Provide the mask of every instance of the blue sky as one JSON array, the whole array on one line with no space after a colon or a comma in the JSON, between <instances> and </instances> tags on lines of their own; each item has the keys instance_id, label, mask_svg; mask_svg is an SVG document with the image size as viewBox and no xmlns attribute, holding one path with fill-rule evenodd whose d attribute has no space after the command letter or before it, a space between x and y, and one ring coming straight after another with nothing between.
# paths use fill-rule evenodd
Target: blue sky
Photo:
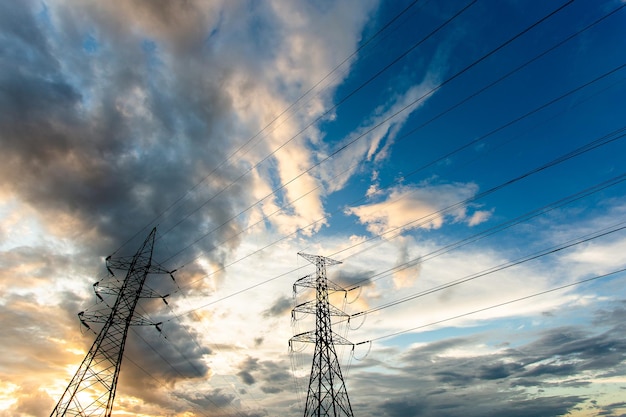
<instances>
[{"instance_id":1,"label":"blue sky","mask_svg":"<svg viewBox=\"0 0 626 417\"><path fill-rule=\"evenodd\" d=\"M92 290L94 281L106 281L105 256L131 255L154 225L158 229L154 258L176 273L177 282L152 276L148 285L169 300L144 300L137 313L163 323L161 334L152 327L137 328L130 332L114 408L116 414L134 416L229 416L298 415L303 412L312 348L298 345L289 353L288 339L315 326L309 317L291 321L291 309L312 295L303 291L293 298L292 283L315 269L298 252L329 256L343 263L328 269L329 278L346 286L362 286L331 300L356 317L334 329L357 346L338 349L355 416L625 416L626 362L624 269L626 261L624 143L626 8L622 1L358 1L85 2L51 1L0 2L0 137L3 159L0 169L0 318L4 332L0 365L0 416L48 416L95 337L81 327L75 313L100 309Z\"/></svg>"}]
</instances>

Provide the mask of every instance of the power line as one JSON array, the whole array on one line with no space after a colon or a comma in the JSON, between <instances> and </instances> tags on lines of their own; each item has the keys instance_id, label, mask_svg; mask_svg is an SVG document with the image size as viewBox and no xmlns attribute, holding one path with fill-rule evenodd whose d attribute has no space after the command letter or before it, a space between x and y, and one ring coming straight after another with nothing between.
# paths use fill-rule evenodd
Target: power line
<instances>
[{"instance_id":1,"label":"power line","mask_svg":"<svg viewBox=\"0 0 626 417\"><path fill-rule=\"evenodd\" d=\"M423 256L421 261L425 261L481 239L488 236L506 229L552 210L593 194L620 183L626 179L626 172L608 180L564 198L558 201L527 213L515 219L508 221L484 231L445 246ZM275 277L270 278L252 286L243 289L184 313L174 315L178 317L189 314L195 310L202 309L268 283L275 280L293 273L305 267L305 266L294 269ZM364 279L356 283L347 290L352 290L361 283L368 281L376 277L382 278L388 273L406 265L412 266L416 259ZM370 247L365 250L372 249Z\"/></svg>"},{"instance_id":2,"label":"power line","mask_svg":"<svg viewBox=\"0 0 626 417\"><path fill-rule=\"evenodd\" d=\"M622 134L616 138L611 138L612 133L623 131L625 127L601 138L595 140L567 154L517 177L467 199L412 221L400 227L394 228L390 230L336 252L330 256L334 256L367 242L381 237L392 232L398 232L398 235L407 226L421 220L422 224L430 221L433 216L440 215L455 208L476 200L523 179L533 174L541 171L596 148L625 136L626 134ZM180 314L178 316L189 314L194 311L205 308L209 306L263 285L270 282L304 268L304 266L263 281L254 285L232 293L226 296ZM350 255L343 259L347 259L354 255Z\"/></svg>"},{"instance_id":3,"label":"power line","mask_svg":"<svg viewBox=\"0 0 626 417\"><path fill-rule=\"evenodd\" d=\"M398 142L412 135L426 126L472 99L517 72L543 57L614 14L626 7L625 3L615 9L574 33L520 65L478 90L468 96L447 109L400 136L395 140ZM410 172L407 176L412 175L448 158L453 155L482 141L488 137L549 106L573 94L610 75L616 71L609 71L548 102L501 126L483 135L424 165L416 170Z\"/></svg>"},{"instance_id":4,"label":"power line","mask_svg":"<svg viewBox=\"0 0 626 417\"><path fill-rule=\"evenodd\" d=\"M238 214L232 217L226 223L236 218L241 214L246 212L267 198L273 195L298 179L324 163L330 160L364 137L368 134L414 106L421 101L435 92L446 84L469 70L479 63L486 59L549 18L571 3L574 0L571 0L554 11L526 28L475 61L442 82L410 103L347 143L341 146L327 156L299 174L287 182L274 189L265 196ZM537 112L559 100L589 85L619 69L619 68L611 72L591 81L584 85L557 98L532 112L518 118L510 122L511 125L533 113ZM224 226L224 223L203 235L168 259L170 260L199 242L220 228ZM383 72L379 72L374 76L354 90L331 109L332 110L344 102L349 96L357 91ZM307 129L314 123L321 119L319 119L310 124L290 139L289 142ZM383 71L387 69L401 58L405 56L406 52L380 71ZM448 23L449 20L430 33L425 39L426 39ZM475 3L471 3L451 18L453 19ZM423 40L413 45L410 49L417 47ZM495 133L497 131L492 131L483 138ZM465 146L467 147L476 142L476 140ZM504 125L500 130L509 126ZM313 222L315 224L324 219ZM195 212L203 206L200 206Z\"/></svg>"},{"instance_id":5,"label":"power line","mask_svg":"<svg viewBox=\"0 0 626 417\"><path fill-rule=\"evenodd\" d=\"M448 244L420 257L395 266L386 270L363 279L353 284L347 291L355 289L361 284L365 282L369 283L383 278L392 273L400 271L444 254L480 240L547 213L551 211L564 206L621 183L626 180L626 172L607 181L600 183L581 191L532 211L526 213L514 219L509 220L463 239Z\"/></svg>"},{"instance_id":6,"label":"power line","mask_svg":"<svg viewBox=\"0 0 626 417\"><path fill-rule=\"evenodd\" d=\"M403 225L395 227L331 254L330 256L335 256L340 253L345 252L355 247L371 241L385 236L392 233L397 233L395 237L400 234L410 226L410 228L415 228L429 223L435 219L452 211L489 195L518 182L530 176L545 170L602 146L609 144L626 136L626 126L619 129L590 142L568 153L549 162L491 188L466 199L452 204L426 215L408 222ZM348 259L351 255L343 259Z\"/></svg>"},{"instance_id":7,"label":"power line","mask_svg":"<svg viewBox=\"0 0 626 417\"><path fill-rule=\"evenodd\" d=\"M354 314L350 317L355 317L378 311L410 301L459 285L466 283L485 276L503 270L565 250L570 248L626 229L626 221L622 221L613 226L579 238L573 239L565 243L558 246L549 248L485 270L438 286L431 289L407 296L364 311L359 313Z\"/></svg>"},{"instance_id":8,"label":"power line","mask_svg":"<svg viewBox=\"0 0 626 417\"><path fill-rule=\"evenodd\" d=\"M592 277L556 287L529 295L475 310L461 314L408 329L396 332L357 343L355 346L358 345L372 342L410 332L460 318L466 317L475 314L529 299L557 291L604 278L626 271L626 267L621 269L605 274Z\"/></svg>"},{"instance_id":9,"label":"power line","mask_svg":"<svg viewBox=\"0 0 626 417\"><path fill-rule=\"evenodd\" d=\"M562 100L588 86L612 74L615 71L610 71L598 77L532 110L521 117L519 117L466 144L414 170L403 176L404 179L412 176L434 164L451 156L490 136L506 127L510 126L526 117L536 113L552 104ZM245 256L218 269L215 273L235 264L282 241L295 234L327 219L330 216L326 215L308 224L281 238L250 253ZM300 199L320 188L319 184L318 186L277 210L237 233L237 234L228 238L220 243L213 245L214 248L225 243L268 219L273 215L285 209ZM409 136L436 119L440 116L448 112L448 109L411 131L405 135L399 137L398 141ZM578 35L592 26L621 9L626 5L623 5L597 20L592 24L577 32L573 35ZM206 237L215 230L214 230L202 236L169 258L171 259L193 246ZM218 228L222 227L233 219L251 209L272 194L266 196L245 210L220 225ZM365 195L349 204L354 205L368 198ZM189 263L198 259L203 255L199 255L194 258L187 261L181 266L178 269ZM396 180L381 188L381 190L389 188L400 180ZM477 95L473 94L459 103L454 107ZM350 167L338 175L342 175L349 171L354 167ZM521 69L524 65L517 67L515 71ZM341 211L344 209L338 209L333 214ZM513 72L509 72L506 76L510 76ZM494 86L492 82L488 87ZM486 91L484 87L480 92ZM572 36L566 39L571 40ZM562 41L558 45L562 45Z\"/></svg>"},{"instance_id":10,"label":"power line","mask_svg":"<svg viewBox=\"0 0 626 417\"><path fill-rule=\"evenodd\" d=\"M399 234L410 225L416 226L415 223L421 221L417 226L431 221L434 216L439 216L448 212L455 208L460 207L477 200L524 179L530 176L566 161L580 155L624 137L626 133L613 137L617 134L626 130L626 126L594 140L548 163L542 165L514 178L491 188L474 196L458 202L409 222L401 226L394 228L365 240L349 246L330 255L335 256L346 251L373 240L394 232ZM208 306L232 297L270 282L304 268L303 266L237 291L226 296L180 314L185 315ZM354 255L349 255L342 260L344 260Z\"/></svg>"}]
</instances>

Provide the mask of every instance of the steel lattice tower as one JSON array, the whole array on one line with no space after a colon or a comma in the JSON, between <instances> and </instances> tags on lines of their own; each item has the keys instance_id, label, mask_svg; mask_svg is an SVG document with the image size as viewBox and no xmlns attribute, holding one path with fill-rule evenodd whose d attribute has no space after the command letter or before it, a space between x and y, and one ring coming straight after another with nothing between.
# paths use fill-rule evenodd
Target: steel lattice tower
<instances>
[{"instance_id":1,"label":"steel lattice tower","mask_svg":"<svg viewBox=\"0 0 626 417\"><path fill-rule=\"evenodd\" d=\"M351 345L353 344L331 330L331 316L349 316L329 303L329 293L339 291L345 291L345 289L327 279L325 266L339 264L340 262L321 256L298 253L316 266L316 274L303 277L294 283L294 291L297 286L314 288L316 292L316 299L299 305L294 308L292 314L296 312L312 313L316 315L316 330L299 334L290 339L290 346L292 341L315 343L304 417L320 417L324 416L339 417L352 417L353 415L344 380L342 375L335 348L335 344Z\"/></svg>"},{"instance_id":2,"label":"steel lattice tower","mask_svg":"<svg viewBox=\"0 0 626 417\"><path fill-rule=\"evenodd\" d=\"M147 275L153 273L171 273L152 261L153 249L156 231L155 227L133 257L107 258L107 268L112 275L112 269L127 270L125 278L118 287L105 288L102 292L108 294L117 293L117 298L108 315L79 313L80 321L88 327L87 321L104 324L89 351L50 416L111 416L114 399L127 335L130 325L155 324L141 317L133 318L135 308L140 298L156 298L154 292L143 290ZM96 292L98 299L102 297Z\"/></svg>"}]
</instances>

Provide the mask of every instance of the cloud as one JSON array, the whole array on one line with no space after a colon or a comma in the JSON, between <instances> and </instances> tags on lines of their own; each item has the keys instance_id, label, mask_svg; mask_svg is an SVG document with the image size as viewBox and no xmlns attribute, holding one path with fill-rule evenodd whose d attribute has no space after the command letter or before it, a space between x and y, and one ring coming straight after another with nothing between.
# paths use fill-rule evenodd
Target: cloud
<instances>
[{"instance_id":1,"label":"cloud","mask_svg":"<svg viewBox=\"0 0 626 417\"><path fill-rule=\"evenodd\" d=\"M119 248L117 255L132 255L154 223L159 225L154 257L168 268L179 267L176 285L169 280L150 279L151 288L163 294L178 292L168 299L172 307L182 306L231 284L222 270L240 246L248 216L260 218L286 202L292 207L262 224L272 231L291 232L324 215L321 190L299 197L320 184L316 177L307 173L260 206L238 216L279 183L286 183L314 162L309 147L321 138L314 127L280 151L269 155L323 112L345 73L326 82L296 115L288 114L256 139L246 142L354 50L374 2L349 2L330 5L228 2L141 3L125 0L111 4L64 0L47 4L31 1L0 5L0 63L0 141L2 145L0 251L1 281L0 318L8 329L2 347L16 352L12 360L0 363L3 375L12 375L21 398L10 411L14 413L34 413L25 389L35 398L41 388L56 399L93 341L92 333L81 336L76 315L96 300L90 285L106 273L102 258ZM198 313L173 322L167 320L167 307L159 299L141 303L154 321L165 321L161 335L152 327L130 332L118 398L122 409L133 410L134 404L152 415L163 415L189 401L199 404L233 404L237 400L225 391L215 390L189 396L184 381L219 378L213 371L214 352L205 346L207 336L197 329L209 319L224 320L218 315ZM284 390L278 366L271 369L274 380L262 380L262 391ZM236 351L233 341L218 344L223 352ZM263 334L251 335L258 348L265 346ZM40 382L28 381L36 373Z\"/></svg>"},{"instance_id":2,"label":"cloud","mask_svg":"<svg viewBox=\"0 0 626 417\"><path fill-rule=\"evenodd\" d=\"M13 409L17 416L31 416L44 415L48 413L53 409L55 404L53 399L42 389L37 389L36 384L30 385L22 385L17 392L14 393L17 400ZM4 415L4 413L0 411L0 415Z\"/></svg>"},{"instance_id":3,"label":"cloud","mask_svg":"<svg viewBox=\"0 0 626 417\"><path fill-rule=\"evenodd\" d=\"M253 377L251 372L258 369L258 360L248 357L246 361L242 364L242 368L237 374L247 386L256 383L256 379Z\"/></svg>"},{"instance_id":4,"label":"cloud","mask_svg":"<svg viewBox=\"0 0 626 417\"><path fill-rule=\"evenodd\" d=\"M363 287L368 286L372 276L374 272L370 270L360 270L352 268L351 270L349 266L347 268L339 269L341 270L332 271L330 277L331 280L344 288L349 289L356 285Z\"/></svg>"},{"instance_id":5,"label":"cloud","mask_svg":"<svg viewBox=\"0 0 626 417\"><path fill-rule=\"evenodd\" d=\"M329 218L331 208L342 205L338 192L372 166L366 204L348 209L372 234L388 230L436 231L448 224L478 225L489 221L495 210L470 203L405 227L405 223L477 194L478 186L471 182L452 183L443 179L385 189L379 182L401 133L420 104L368 131L436 86L447 60L440 42L423 76L391 75L380 106L363 110L366 116L349 127L333 108L358 56L353 57L300 101L296 101L356 48L381 22L373 22L376 0L339 2L151 1L84 2L73 0L46 2L27 0L0 4L0 134L3 162L0 166L0 321L4 358L0 359L0 416L41 415L53 407L95 338L80 324L75 313L100 307L91 284L105 281L104 256L132 255L154 224L159 226L153 259L168 268L177 268L175 283L167 276L149 276L148 287L169 298L142 300L136 314L161 323L162 334L153 326L133 327L128 338L115 408L128 415L265 415L300 412L291 378L307 378L311 363L291 371L286 359L290 329L291 287L296 246L321 254L338 253L347 265L328 274L347 288L359 283L364 289L336 295L332 302L352 313L378 305L507 260L506 254L486 246L423 262L438 242L403 234L400 238L349 249L368 238L353 229L337 232L343 218ZM623 376L623 340L616 336L625 309L605 307L596 316L594 334L566 327L494 347L476 337L415 345L405 357L392 342L375 350L376 356L354 365L348 381L356 408L363 415L434 414L460 415L466 397L477 399L476 414L505 413L504 400L529 414L561 413L588 406L584 398L591 388ZM506 293L515 296L574 278L562 275L563 265L575 266L577 276L619 264L623 244L587 245L572 259L527 268L438 293L433 297L371 314L362 329L368 339L484 306ZM605 302L606 293L581 297L571 293L456 321L464 332L497 318L549 320L534 314L560 307ZM358 142L317 169L303 172L360 135ZM331 136L323 128L336 118L343 135ZM605 401L605 412L619 411L619 402ZM375 275L405 264L408 268L386 276ZM341 333L353 325L341 324L335 330ZM428 50L418 60L428 62Z\"/></svg>"},{"instance_id":6,"label":"cloud","mask_svg":"<svg viewBox=\"0 0 626 417\"><path fill-rule=\"evenodd\" d=\"M446 219L455 222L465 221L473 226L487 219L487 216L474 214L468 217L468 207L459 203L474 196L479 188L473 183L455 183L453 184L423 184L415 186L399 186L389 190L383 201L347 208L345 213L355 215L360 223L364 224L371 233L378 234L396 230L425 229L438 229L442 227Z\"/></svg>"},{"instance_id":7,"label":"cloud","mask_svg":"<svg viewBox=\"0 0 626 417\"><path fill-rule=\"evenodd\" d=\"M393 281L395 288L404 288L412 286L412 285L419 276L421 269L421 259L419 256L415 257L409 253L408 239L399 239L398 241L400 248L398 251L398 258L394 267L395 268L400 268L393 273Z\"/></svg>"},{"instance_id":8,"label":"cloud","mask_svg":"<svg viewBox=\"0 0 626 417\"><path fill-rule=\"evenodd\" d=\"M568 327L549 329L536 334L534 340L511 347L479 346L485 339L485 335L451 338L437 342L423 343L403 352L390 351L368 357L359 365L359 372L351 372L349 390L355 411L365 415L409 415L432 416L445 412L447 416L476 415L498 416L513 411L515 415L555 416L591 407L588 396L575 394L575 389L587 386L595 375L613 374L622 371L626 360L626 347L621 324L601 332ZM386 396L386 401L371 406L365 399L375 391ZM473 406L467 407L466 397L471 397ZM384 355L385 360L379 361L371 357ZM371 386L371 381L376 381L375 388Z\"/></svg>"},{"instance_id":9,"label":"cloud","mask_svg":"<svg viewBox=\"0 0 626 417\"><path fill-rule=\"evenodd\" d=\"M215 145L223 140L228 127L216 122L231 110L228 97L215 87L210 76L202 77L204 94L202 98L189 93L192 86L185 77L174 79L162 71L139 71L148 58L141 50L142 35L129 33L127 38L117 37L109 28L111 15L103 11L83 10L88 19L71 20L83 8L79 5L66 5L73 11L66 14L61 10L47 10L48 19L37 22L28 9L28 3L21 3L19 9L32 20L25 22L37 36L47 40L26 47L42 62L35 68L21 56L5 73L0 103L4 117L0 120L8 163L3 165L4 186L33 206L47 208L37 212L46 228L58 235L66 235L71 230L97 230L99 239L85 240L85 244L99 251L98 242L110 243L108 237L121 242L127 230L148 222L182 191L189 188L210 169L226 157L226 148ZM219 200L200 214L193 215L165 240L178 239L192 230L190 221L218 224L233 216L238 208L231 201ZM75 31L88 33L90 25L101 25L101 49L95 57L84 57L84 51L63 47L65 39L80 35L67 31L70 24ZM181 121L170 129L162 129L162 121L155 103L165 98L152 82L159 80L179 90L178 105L173 106L170 117ZM213 194L221 182L233 177L227 174L203 189ZM91 62L96 60L102 65L73 65L75 61ZM222 238L230 235L232 226L219 231ZM11 47L17 36L5 38L5 43ZM191 130L187 129L188 121L198 119ZM53 219L67 219L67 227ZM194 196L196 205L203 200ZM179 164L186 159L192 164ZM29 68L30 72L19 70L23 67Z\"/></svg>"},{"instance_id":10,"label":"cloud","mask_svg":"<svg viewBox=\"0 0 626 417\"><path fill-rule=\"evenodd\" d=\"M490 218L493 213L494 209L487 211L482 211L478 210L474 212L468 220L467 222L469 226L475 226L482 223L486 222Z\"/></svg>"},{"instance_id":11,"label":"cloud","mask_svg":"<svg viewBox=\"0 0 626 417\"><path fill-rule=\"evenodd\" d=\"M268 318L271 317L283 316L290 312L293 307L293 298L285 297L281 297L276 300L275 304L270 308L264 312L264 317Z\"/></svg>"},{"instance_id":12,"label":"cloud","mask_svg":"<svg viewBox=\"0 0 626 417\"><path fill-rule=\"evenodd\" d=\"M426 75L421 82L408 88L404 93L394 95L388 99L387 103L375 109L365 123L356 129L337 144L335 149L339 149L350 144L349 152L341 152L333 156L328 167L320 174L329 192L334 192L343 188L351 177L359 172L361 161L373 162L374 167L378 166L390 156L392 146L395 142L398 134L413 112L419 109L426 101L437 82L437 76L433 70ZM366 195L374 195L379 193L377 183L372 183ZM377 180L376 170L372 179Z\"/></svg>"},{"instance_id":13,"label":"cloud","mask_svg":"<svg viewBox=\"0 0 626 417\"><path fill-rule=\"evenodd\" d=\"M285 368L286 364L282 361L262 361L257 358L248 357L240 366L240 370L237 374L246 385L253 385L259 382L261 391L266 394L275 394L285 391L287 386L292 382L292 376Z\"/></svg>"}]
</instances>

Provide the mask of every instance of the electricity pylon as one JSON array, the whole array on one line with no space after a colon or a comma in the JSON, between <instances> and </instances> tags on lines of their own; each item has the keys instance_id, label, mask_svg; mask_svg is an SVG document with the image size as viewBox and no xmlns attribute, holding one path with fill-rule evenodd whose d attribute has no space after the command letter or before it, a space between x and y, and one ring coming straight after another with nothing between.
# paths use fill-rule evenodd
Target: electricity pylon
<instances>
[{"instance_id":1,"label":"electricity pylon","mask_svg":"<svg viewBox=\"0 0 626 417\"><path fill-rule=\"evenodd\" d=\"M108 315L96 312L89 314L83 312L79 313L80 320L89 329L87 321L104 324L89 351L50 416L111 416L114 399L127 335L130 325L154 325L158 327L159 323L151 323L143 317L133 317L136 306L140 298L154 298L158 296L152 291L144 291L144 284L148 274L155 273L172 274L152 260L156 228L154 228L133 257L106 258L108 271L113 275L113 269L128 270L125 279L116 286L99 289L104 294L117 294L117 298ZM96 294L100 300L104 300L97 289ZM97 282L93 289L99 288Z\"/></svg>"},{"instance_id":2,"label":"electricity pylon","mask_svg":"<svg viewBox=\"0 0 626 417\"><path fill-rule=\"evenodd\" d=\"M328 280L326 274L326 266L342 263L322 256L299 253L299 255L316 265L316 274L306 276L296 281L294 285L294 292L297 286L315 288L317 299L297 305L293 310L292 314L299 312L316 314L316 330L298 334L290 339L290 345L295 341L300 342L315 343L304 417L320 417L324 416L339 417L353 417L352 411L345 384L335 350L335 344L352 345L349 341L331 330L331 316L349 316L330 304L328 297L330 292L345 291L342 287Z\"/></svg>"}]
</instances>

